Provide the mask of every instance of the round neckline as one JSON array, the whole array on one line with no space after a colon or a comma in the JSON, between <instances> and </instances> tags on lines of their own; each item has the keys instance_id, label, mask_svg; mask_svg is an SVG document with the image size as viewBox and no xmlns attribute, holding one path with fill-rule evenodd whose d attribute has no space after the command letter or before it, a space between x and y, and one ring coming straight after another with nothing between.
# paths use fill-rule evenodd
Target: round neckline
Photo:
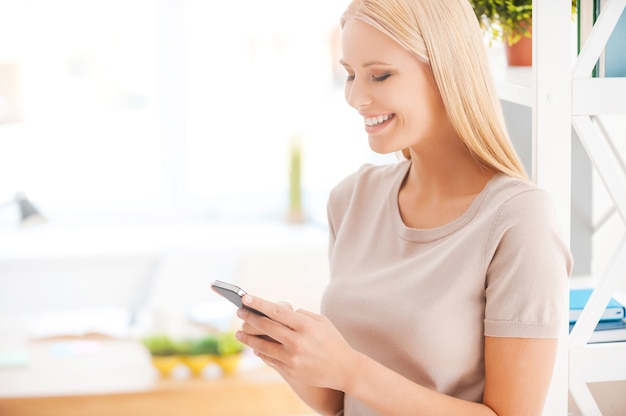
<instances>
[{"instance_id":1,"label":"round neckline","mask_svg":"<svg viewBox=\"0 0 626 416\"><path fill-rule=\"evenodd\" d=\"M389 214L392 219L395 232L401 238L410 242L429 242L437 240L447 236L462 228L474 218L483 202L487 196L492 185L496 178L500 177L502 173L497 173L488 181L480 192L475 197L470 205L465 212L447 224L432 228L412 228L406 225L401 217L398 202L398 197L401 185L406 177L411 166L411 161L407 161L405 168L398 177L398 180L392 188L388 204Z\"/></svg>"}]
</instances>

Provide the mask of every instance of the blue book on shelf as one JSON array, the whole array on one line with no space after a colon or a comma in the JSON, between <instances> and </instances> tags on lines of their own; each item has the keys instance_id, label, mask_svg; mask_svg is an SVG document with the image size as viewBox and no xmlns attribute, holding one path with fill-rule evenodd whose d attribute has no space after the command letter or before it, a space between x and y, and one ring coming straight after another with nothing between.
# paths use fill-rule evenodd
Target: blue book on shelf
<instances>
[{"instance_id":1,"label":"blue book on shelf","mask_svg":"<svg viewBox=\"0 0 626 416\"><path fill-rule=\"evenodd\" d=\"M614 320L600 321L597 325L587 343L623 342L626 342L626 319L622 319L620 320ZM569 328L570 334L575 324L576 323L569 323Z\"/></svg>"},{"instance_id":2,"label":"blue book on shelf","mask_svg":"<svg viewBox=\"0 0 626 416\"><path fill-rule=\"evenodd\" d=\"M569 319L570 323L576 322L592 293L593 289L570 289L570 296ZM626 311L625 306L613 299L611 299L600 319L600 321L615 321L624 319Z\"/></svg>"}]
</instances>

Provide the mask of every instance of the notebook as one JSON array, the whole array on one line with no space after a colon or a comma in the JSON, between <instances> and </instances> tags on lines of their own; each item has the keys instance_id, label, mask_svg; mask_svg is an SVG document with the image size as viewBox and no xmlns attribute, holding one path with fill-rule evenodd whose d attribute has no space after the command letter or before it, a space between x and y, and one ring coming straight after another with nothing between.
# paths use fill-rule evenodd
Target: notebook
<instances>
[{"instance_id":1,"label":"notebook","mask_svg":"<svg viewBox=\"0 0 626 416\"><path fill-rule=\"evenodd\" d=\"M569 319L570 323L576 322L593 291L593 289L570 289L570 296ZM620 320L624 319L626 310L624 306L614 299L611 299L599 321Z\"/></svg>"}]
</instances>

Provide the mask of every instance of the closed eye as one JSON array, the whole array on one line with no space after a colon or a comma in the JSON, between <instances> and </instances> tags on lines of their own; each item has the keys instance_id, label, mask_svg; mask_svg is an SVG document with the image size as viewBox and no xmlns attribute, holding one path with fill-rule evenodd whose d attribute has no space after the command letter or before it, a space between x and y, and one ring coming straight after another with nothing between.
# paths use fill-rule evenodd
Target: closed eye
<instances>
[{"instance_id":1,"label":"closed eye","mask_svg":"<svg viewBox=\"0 0 626 416\"><path fill-rule=\"evenodd\" d=\"M381 76L374 76L372 75L371 79L372 81L377 83L382 82L389 78L392 74L388 73ZM354 81L355 77L355 75L353 74L348 74L347 78L347 82L351 82Z\"/></svg>"},{"instance_id":2,"label":"closed eye","mask_svg":"<svg viewBox=\"0 0 626 416\"><path fill-rule=\"evenodd\" d=\"M372 76L372 81L377 82L382 82L389 78L392 75L389 73L383 75L378 77L374 76Z\"/></svg>"}]
</instances>

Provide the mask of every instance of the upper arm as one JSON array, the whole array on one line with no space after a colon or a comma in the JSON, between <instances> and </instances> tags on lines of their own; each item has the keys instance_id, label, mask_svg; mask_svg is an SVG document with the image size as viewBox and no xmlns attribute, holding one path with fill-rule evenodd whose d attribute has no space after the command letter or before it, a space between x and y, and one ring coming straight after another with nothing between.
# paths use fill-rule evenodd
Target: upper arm
<instances>
[{"instance_id":1,"label":"upper arm","mask_svg":"<svg viewBox=\"0 0 626 416\"><path fill-rule=\"evenodd\" d=\"M483 402L488 406L498 415L541 415L552 376L558 340L550 338L522 338L492 337L486 336L485 341L485 385Z\"/></svg>"},{"instance_id":2,"label":"upper arm","mask_svg":"<svg viewBox=\"0 0 626 416\"><path fill-rule=\"evenodd\" d=\"M485 335L497 337L556 338L560 332L563 311L567 304L568 290L568 278L571 272L572 256L560 232L551 202L544 192L537 190L520 193L502 205L498 214L494 219L487 257L485 323Z\"/></svg>"}]
</instances>

